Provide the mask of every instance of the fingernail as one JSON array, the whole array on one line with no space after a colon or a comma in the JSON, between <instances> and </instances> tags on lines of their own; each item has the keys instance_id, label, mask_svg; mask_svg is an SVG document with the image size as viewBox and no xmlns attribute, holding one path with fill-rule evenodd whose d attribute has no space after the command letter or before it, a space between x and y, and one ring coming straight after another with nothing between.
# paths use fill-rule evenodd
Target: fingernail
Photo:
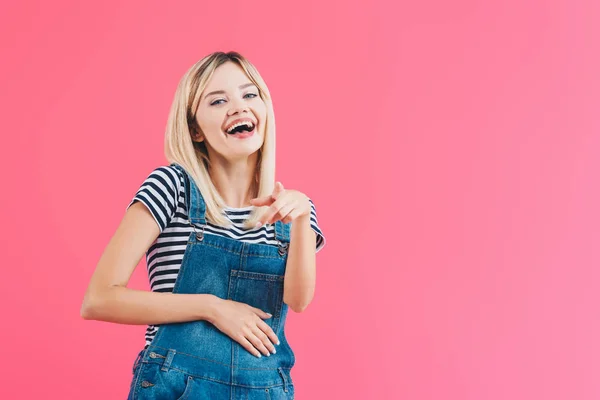
<instances>
[{"instance_id":1,"label":"fingernail","mask_svg":"<svg viewBox=\"0 0 600 400\"><path fill-rule=\"evenodd\" d=\"M272 314L271 313L267 313L267 315L272 316Z\"/></svg>"},{"instance_id":2,"label":"fingernail","mask_svg":"<svg viewBox=\"0 0 600 400\"><path fill-rule=\"evenodd\" d=\"M276 344L276 345L280 345L280 344L279 340Z\"/></svg>"},{"instance_id":3,"label":"fingernail","mask_svg":"<svg viewBox=\"0 0 600 400\"><path fill-rule=\"evenodd\" d=\"M274 349L272 350L273 354L276 354L276 350Z\"/></svg>"},{"instance_id":4,"label":"fingernail","mask_svg":"<svg viewBox=\"0 0 600 400\"><path fill-rule=\"evenodd\" d=\"M261 358L261 354L258 354L258 358Z\"/></svg>"}]
</instances>

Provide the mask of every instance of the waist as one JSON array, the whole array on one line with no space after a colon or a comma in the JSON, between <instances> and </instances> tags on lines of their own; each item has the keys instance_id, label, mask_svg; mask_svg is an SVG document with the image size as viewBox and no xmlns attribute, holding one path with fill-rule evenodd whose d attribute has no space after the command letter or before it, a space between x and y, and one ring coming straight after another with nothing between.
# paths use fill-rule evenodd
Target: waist
<instances>
[{"instance_id":1,"label":"waist","mask_svg":"<svg viewBox=\"0 0 600 400\"><path fill-rule=\"evenodd\" d=\"M205 348L194 349L192 354L187 346L164 347L155 343L150 344L142 356L142 362L161 365L161 370L166 371L173 369L195 377L208 379L226 384L257 388L277 386L291 382L290 370L293 366L294 360L293 353L287 342L281 341L280 345L276 347L277 353L270 356L263 356L259 358L251 354L230 338L228 348L212 346Z\"/></svg>"}]
</instances>

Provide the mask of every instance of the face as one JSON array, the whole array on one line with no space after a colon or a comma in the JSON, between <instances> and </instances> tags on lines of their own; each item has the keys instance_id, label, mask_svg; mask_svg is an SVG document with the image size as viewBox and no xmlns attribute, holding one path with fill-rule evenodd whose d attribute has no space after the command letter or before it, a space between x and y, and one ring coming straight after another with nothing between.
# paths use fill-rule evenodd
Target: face
<instances>
[{"instance_id":1,"label":"face","mask_svg":"<svg viewBox=\"0 0 600 400\"><path fill-rule=\"evenodd\" d=\"M230 161L246 158L257 151L262 145L264 140L265 122L267 109L265 104L259 95L259 90L249 79L241 67L232 62L226 62L216 69L207 86L201 95L200 103L196 115L196 120L201 129L198 135L191 138L197 142L205 141L210 158L218 155ZM239 133L233 134L226 132L237 121L246 121L250 123L252 131L243 130Z\"/></svg>"}]
</instances>

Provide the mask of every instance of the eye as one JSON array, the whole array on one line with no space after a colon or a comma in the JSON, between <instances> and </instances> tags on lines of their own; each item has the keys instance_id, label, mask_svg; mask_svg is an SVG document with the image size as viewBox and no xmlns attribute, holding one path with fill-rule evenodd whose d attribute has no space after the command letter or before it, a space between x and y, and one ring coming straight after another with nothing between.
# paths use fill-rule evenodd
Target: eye
<instances>
[{"instance_id":1,"label":"eye","mask_svg":"<svg viewBox=\"0 0 600 400\"><path fill-rule=\"evenodd\" d=\"M217 102L224 101L223 99L218 99L209 104L211 105L211 106L220 104L222 104ZM254 98L258 96L257 95L253 93L246 93L248 94L244 95L244 98L246 98L246 96L253 96L250 98Z\"/></svg>"}]
</instances>

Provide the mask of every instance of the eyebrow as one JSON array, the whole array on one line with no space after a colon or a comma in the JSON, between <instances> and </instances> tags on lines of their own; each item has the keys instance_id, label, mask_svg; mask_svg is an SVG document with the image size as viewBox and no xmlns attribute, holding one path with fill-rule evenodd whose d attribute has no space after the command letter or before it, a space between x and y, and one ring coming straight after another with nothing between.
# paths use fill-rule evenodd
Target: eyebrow
<instances>
[{"instance_id":1,"label":"eyebrow","mask_svg":"<svg viewBox=\"0 0 600 400\"><path fill-rule=\"evenodd\" d=\"M223 90L216 90L218 91L213 91L205 95L204 98L205 98L214 94L223 94L227 93ZM247 83L240 86L239 85L239 89L243 89L249 86L255 86L255 84L253 83Z\"/></svg>"}]
</instances>

